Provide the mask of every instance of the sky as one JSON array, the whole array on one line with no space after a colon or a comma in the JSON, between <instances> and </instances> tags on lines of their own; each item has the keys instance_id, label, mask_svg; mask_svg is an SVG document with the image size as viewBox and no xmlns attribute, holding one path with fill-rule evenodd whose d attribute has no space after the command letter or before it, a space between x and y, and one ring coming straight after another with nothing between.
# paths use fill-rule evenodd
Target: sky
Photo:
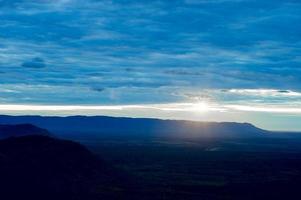
<instances>
[{"instance_id":1,"label":"sky","mask_svg":"<svg viewBox=\"0 0 301 200\"><path fill-rule=\"evenodd\" d=\"M295 0L144 0L138 1L124 0L0 0L0 114L23 115L100 115L181 119L205 121L225 121L248 122L265 129L278 130L301 131L301 25L301 0Z\"/></svg>"}]
</instances>

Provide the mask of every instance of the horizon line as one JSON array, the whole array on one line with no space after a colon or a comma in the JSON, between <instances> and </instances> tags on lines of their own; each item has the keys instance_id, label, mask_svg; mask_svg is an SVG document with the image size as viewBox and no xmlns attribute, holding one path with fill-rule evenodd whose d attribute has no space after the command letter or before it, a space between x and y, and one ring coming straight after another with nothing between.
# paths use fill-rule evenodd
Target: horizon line
<instances>
[{"instance_id":1,"label":"horizon line","mask_svg":"<svg viewBox=\"0 0 301 200\"><path fill-rule=\"evenodd\" d=\"M81 117L91 118L96 117L114 118L129 119L137 119L152 120L171 121L187 122L202 123L229 123L244 124L248 124L265 131L276 133L300 133L301 135L301 129L300 131L280 130L271 130L259 127L250 122L246 121L242 122L232 121L204 121L189 119L166 118L150 117L143 117L123 116L119 116L99 115L68 115L64 116L56 115L37 115L23 114L19 115L19 114L14 115L0 114L0 117L31 117L50 118L62 118Z\"/></svg>"}]
</instances>

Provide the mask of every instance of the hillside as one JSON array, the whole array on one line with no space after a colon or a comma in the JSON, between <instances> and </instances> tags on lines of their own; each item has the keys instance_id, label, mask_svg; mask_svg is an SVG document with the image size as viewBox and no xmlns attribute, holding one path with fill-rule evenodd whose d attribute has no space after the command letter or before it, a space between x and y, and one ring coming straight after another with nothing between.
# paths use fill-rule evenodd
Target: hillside
<instances>
[{"instance_id":1,"label":"hillside","mask_svg":"<svg viewBox=\"0 0 301 200\"><path fill-rule=\"evenodd\" d=\"M22 124L10 125L6 125L0 124L0 139L3 138L12 137L16 137L28 135L37 135L50 136L50 133L45 129L40 128L31 124Z\"/></svg>"},{"instance_id":2,"label":"hillside","mask_svg":"<svg viewBox=\"0 0 301 200\"><path fill-rule=\"evenodd\" d=\"M67 200L76 199L85 199L89 200L100 199L115 199L121 196L125 196L127 189L132 185L123 174L109 166L84 147L79 144L74 142L56 139L45 136L25 136L0 140L0 197L4 199L61 199Z\"/></svg>"}]
</instances>

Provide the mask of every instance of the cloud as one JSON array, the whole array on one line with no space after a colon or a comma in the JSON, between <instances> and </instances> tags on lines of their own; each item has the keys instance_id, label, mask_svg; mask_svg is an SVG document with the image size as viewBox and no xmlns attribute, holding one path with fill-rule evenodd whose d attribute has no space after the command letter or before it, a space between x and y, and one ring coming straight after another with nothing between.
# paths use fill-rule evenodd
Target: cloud
<instances>
[{"instance_id":1,"label":"cloud","mask_svg":"<svg viewBox=\"0 0 301 200\"><path fill-rule=\"evenodd\" d=\"M94 87L90 89L97 92L102 92L106 89L102 87Z\"/></svg>"},{"instance_id":2,"label":"cloud","mask_svg":"<svg viewBox=\"0 0 301 200\"><path fill-rule=\"evenodd\" d=\"M215 111L219 112L220 111L224 111L225 109L207 105L208 104L202 103L171 103L169 104L148 104L126 105L20 105L8 104L4 105L0 105L0 111L55 111L82 111L95 110L93 111L102 110L132 110L132 111L137 109L142 110L150 110L169 111L192 112L200 112Z\"/></svg>"},{"instance_id":3,"label":"cloud","mask_svg":"<svg viewBox=\"0 0 301 200\"><path fill-rule=\"evenodd\" d=\"M93 111L112 110L110 111L119 110L126 110L135 113L135 110L145 111L146 112L150 111L171 112L177 112L200 113L211 112L215 113L224 112L243 111L252 112L277 113L282 113L291 114L289 113L297 114L301 114L301 109L297 107L288 106L284 106L270 105L263 107L259 105L247 105L209 104L202 102L198 102L194 103L178 103L156 104L149 104L115 105L36 105L14 104L0 104L0 111L49 111L53 112L68 111L78 112L82 113L84 111Z\"/></svg>"},{"instance_id":4,"label":"cloud","mask_svg":"<svg viewBox=\"0 0 301 200\"><path fill-rule=\"evenodd\" d=\"M36 57L31 60L23 63L22 64L21 66L25 68L33 68L37 69L46 67L46 65L44 59L40 58L41 57Z\"/></svg>"},{"instance_id":5,"label":"cloud","mask_svg":"<svg viewBox=\"0 0 301 200\"><path fill-rule=\"evenodd\" d=\"M59 0L33 1L13 0L0 2L0 63L1 71L6 73L0 73L0 84L3 91L0 95L0 101L12 104L76 104L82 103L102 105L113 104L119 105L156 104L203 101L219 105L242 105L246 102L252 103L256 107L271 105L286 108L291 104L299 105L301 88L301 53L300 26L296 26L301 18L301 4L296 1L267 0L263 2L255 0L183 0L174 2L168 1L148 1L143 3L136 1ZM27 70L24 74L24 68L44 70ZM238 111L233 108L226 108L232 111Z\"/></svg>"},{"instance_id":6,"label":"cloud","mask_svg":"<svg viewBox=\"0 0 301 200\"><path fill-rule=\"evenodd\" d=\"M240 111L255 112L275 113L297 114L301 114L301 110L300 107L292 107L270 106L266 106L264 107L259 105L255 106L245 105L226 105L225 108L227 108Z\"/></svg>"},{"instance_id":7,"label":"cloud","mask_svg":"<svg viewBox=\"0 0 301 200\"><path fill-rule=\"evenodd\" d=\"M236 3L250 1L248 0L186 0L184 1L188 4L212 4L227 3Z\"/></svg>"},{"instance_id":8,"label":"cloud","mask_svg":"<svg viewBox=\"0 0 301 200\"><path fill-rule=\"evenodd\" d=\"M301 97L301 92L297 92L289 90L284 90L266 89L232 89L228 90L223 90L221 91L226 92L234 94L245 95L254 96L271 97Z\"/></svg>"}]
</instances>

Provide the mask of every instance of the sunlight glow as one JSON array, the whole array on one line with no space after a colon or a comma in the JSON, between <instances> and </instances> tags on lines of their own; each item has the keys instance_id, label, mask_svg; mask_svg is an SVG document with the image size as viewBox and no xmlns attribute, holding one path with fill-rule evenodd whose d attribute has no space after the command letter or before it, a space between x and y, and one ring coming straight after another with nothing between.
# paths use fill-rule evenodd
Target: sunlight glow
<instances>
[{"instance_id":1,"label":"sunlight glow","mask_svg":"<svg viewBox=\"0 0 301 200\"><path fill-rule=\"evenodd\" d=\"M71 112L75 112L81 114L92 112L103 111L129 111L134 112L139 111L143 111L147 112L152 111L181 112L199 113L216 112L229 112L233 111L254 112L280 113L290 113L301 114L301 110L300 107L294 107L281 105L266 105L265 107L258 105L237 105L231 104L227 105L219 104L210 104L206 102L198 102L194 103L180 103L158 104L150 104L128 105L24 105L4 104L0 105L0 111L39 111L45 111L54 113L64 111Z\"/></svg>"},{"instance_id":2,"label":"sunlight glow","mask_svg":"<svg viewBox=\"0 0 301 200\"><path fill-rule=\"evenodd\" d=\"M210 109L209 105L205 102L201 102L194 104L192 107L192 109L196 112L205 112L210 110Z\"/></svg>"}]
</instances>

